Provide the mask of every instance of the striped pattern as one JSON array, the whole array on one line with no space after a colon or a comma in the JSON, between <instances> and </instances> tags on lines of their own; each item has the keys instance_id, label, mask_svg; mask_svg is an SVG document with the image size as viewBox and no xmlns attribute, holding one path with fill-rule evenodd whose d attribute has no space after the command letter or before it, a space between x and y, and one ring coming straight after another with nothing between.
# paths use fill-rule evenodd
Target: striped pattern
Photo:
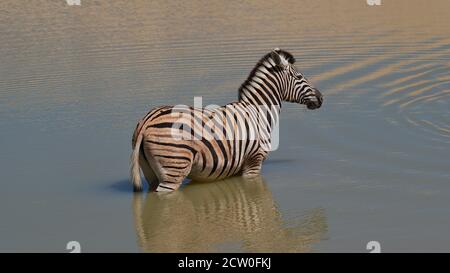
<instances>
[{"instance_id":1,"label":"striped pattern","mask_svg":"<svg viewBox=\"0 0 450 273\"><path fill-rule=\"evenodd\" d=\"M238 242L242 250L248 252L308 252L312 250L311 246L321 240L328 230L325 211L320 208L304 211L301 217L285 222L283 216L279 210L270 190L261 175L250 179L244 179L240 177L234 177L225 181L191 186L171 194L137 194L133 196L133 215L138 242L142 250L146 252L216 252L221 250L215 247L232 242ZM194 218L195 224L191 225Z\"/></svg>"},{"instance_id":2,"label":"striped pattern","mask_svg":"<svg viewBox=\"0 0 450 273\"><path fill-rule=\"evenodd\" d=\"M260 173L262 163L271 149L271 136L278 122L282 101L305 104L310 109L320 108L322 101L322 96L294 66L295 59L290 53L276 48L259 61L239 90L239 100L215 109L197 108L185 106L164 106L151 110L138 124L133 135L130 173L135 192L143 189L139 169L142 169L151 190L162 191L172 191L178 189L185 177L203 181L217 180L235 175L255 176Z\"/></svg>"}]
</instances>

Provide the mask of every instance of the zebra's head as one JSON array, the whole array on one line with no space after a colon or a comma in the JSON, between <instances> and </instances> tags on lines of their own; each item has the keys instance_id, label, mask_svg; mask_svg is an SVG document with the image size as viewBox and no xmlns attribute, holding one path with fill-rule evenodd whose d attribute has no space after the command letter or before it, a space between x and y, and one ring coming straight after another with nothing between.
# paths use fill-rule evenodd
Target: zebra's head
<instances>
[{"instance_id":1,"label":"zebra's head","mask_svg":"<svg viewBox=\"0 0 450 273\"><path fill-rule=\"evenodd\" d=\"M320 91L311 85L305 76L297 70L294 64L295 60L291 54L276 47L269 55L275 65L275 70L279 73L280 77L281 85L280 89L282 98L285 101L298 103L306 105L308 109L317 109L321 107L323 101L323 97Z\"/></svg>"}]
</instances>

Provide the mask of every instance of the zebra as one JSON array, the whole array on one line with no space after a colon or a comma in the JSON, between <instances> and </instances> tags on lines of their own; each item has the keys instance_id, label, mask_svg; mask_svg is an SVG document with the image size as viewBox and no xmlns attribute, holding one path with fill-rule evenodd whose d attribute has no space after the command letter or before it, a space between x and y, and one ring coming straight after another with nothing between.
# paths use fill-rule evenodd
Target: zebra
<instances>
[{"instance_id":1,"label":"zebra","mask_svg":"<svg viewBox=\"0 0 450 273\"><path fill-rule=\"evenodd\" d=\"M163 106L153 109L139 121L133 133L130 169L130 176L134 191L138 192L143 190L140 173L141 168L151 191L164 192L177 190L185 178L197 181L212 181L238 175L250 178L260 174L262 164L271 149L271 136L275 127L278 123L282 101L304 104L309 109L316 109L321 107L323 100L321 92L310 84L308 80L296 69L293 55L276 47L260 59L238 91L238 100L214 109L177 106Z\"/></svg>"}]
</instances>

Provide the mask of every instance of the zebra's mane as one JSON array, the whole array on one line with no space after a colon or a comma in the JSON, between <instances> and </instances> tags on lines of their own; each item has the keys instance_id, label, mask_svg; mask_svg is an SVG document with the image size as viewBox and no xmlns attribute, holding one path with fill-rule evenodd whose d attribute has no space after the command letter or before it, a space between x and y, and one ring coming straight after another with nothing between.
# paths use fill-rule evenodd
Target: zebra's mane
<instances>
[{"instance_id":1,"label":"zebra's mane","mask_svg":"<svg viewBox=\"0 0 450 273\"><path fill-rule=\"evenodd\" d=\"M245 86L247 86L251 81L261 66L266 66L263 64L267 62L271 63L275 63L272 57L273 52L277 53L280 57L285 59L288 63L293 64L294 64L296 60L295 59L292 54L286 51L277 48L267 54L261 58L252 70L247 78L244 82L240 87L238 91L239 99L240 99L242 93ZM273 65L269 70L275 68Z\"/></svg>"}]
</instances>

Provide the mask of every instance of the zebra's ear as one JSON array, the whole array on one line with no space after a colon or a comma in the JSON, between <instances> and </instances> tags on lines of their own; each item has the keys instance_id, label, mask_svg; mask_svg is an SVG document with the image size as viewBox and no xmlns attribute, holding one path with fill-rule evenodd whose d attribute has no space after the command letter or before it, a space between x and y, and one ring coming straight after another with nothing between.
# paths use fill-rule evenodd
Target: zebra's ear
<instances>
[{"instance_id":1,"label":"zebra's ear","mask_svg":"<svg viewBox=\"0 0 450 273\"><path fill-rule=\"evenodd\" d=\"M284 57L279 54L280 50L279 48L275 48L271 53L271 57L274 61L276 66L278 66L282 68L286 68L287 67L289 63Z\"/></svg>"}]
</instances>

